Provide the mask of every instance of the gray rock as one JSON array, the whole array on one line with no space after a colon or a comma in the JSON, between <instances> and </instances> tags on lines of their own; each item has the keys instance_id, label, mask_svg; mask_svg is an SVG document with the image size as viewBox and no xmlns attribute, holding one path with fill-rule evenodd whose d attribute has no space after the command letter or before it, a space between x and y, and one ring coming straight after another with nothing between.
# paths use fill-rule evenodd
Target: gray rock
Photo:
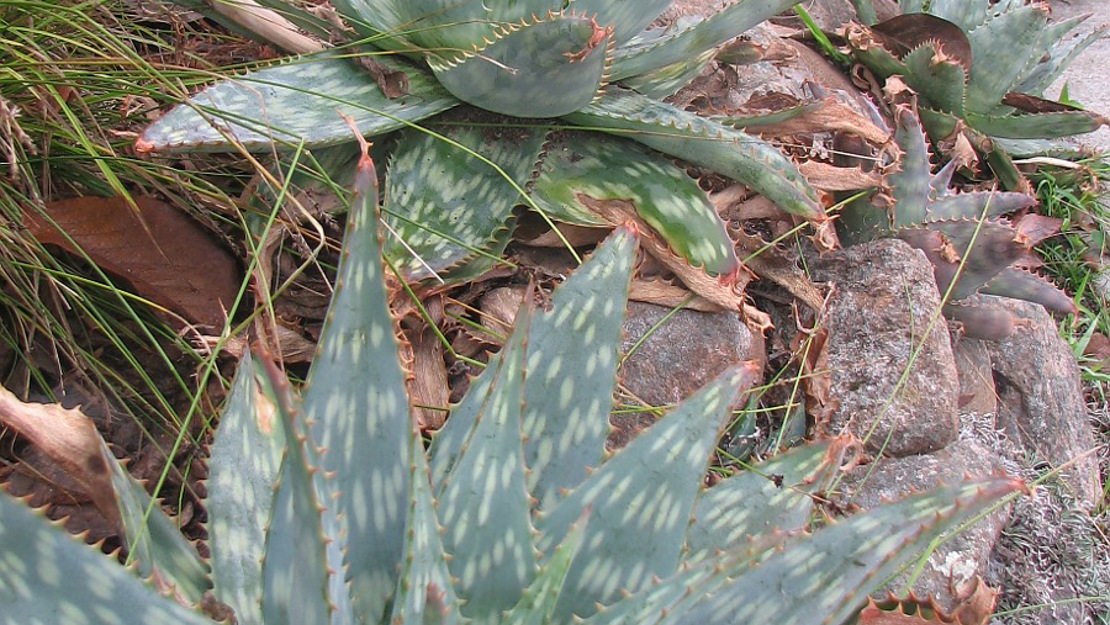
<instances>
[{"instance_id":1,"label":"gray rock","mask_svg":"<svg viewBox=\"0 0 1110 625\"><path fill-rule=\"evenodd\" d=\"M1041 305L1000 298L997 303L1011 311L1023 326L1006 340L985 343L990 353L999 400L998 425L1007 435L1041 460L1057 468L1071 462L1062 472L1063 480L1073 488L1075 498L1092 506L1102 494L1096 455L1091 453L1095 445L1081 388L1080 371L1069 348L1058 335L1056 323Z\"/></svg>"},{"instance_id":2,"label":"gray rock","mask_svg":"<svg viewBox=\"0 0 1110 625\"><path fill-rule=\"evenodd\" d=\"M897 239L886 239L860 245L828 255L815 263L814 279L835 282L835 292L830 301L826 322L829 332L827 346L832 388L840 405L833 410L828 423L819 424L833 434L846 428L866 441L868 450L899 457L941 450L958 436L957 392L960 384L945 322L937 318L940 301L933 275L933 268L923 254ZM935 319L931 332L924 332Z\"/></svg>"},{"instance_id":3,"label":"gray rock","mask_svg":"<svg viewBox=\"0 0 1110 625\"><path fill-rule=\"evenodd\" d=\"M849 495L848 500L866 510L880 506L883 502L900 500L917 492L922 492L944 485L956 484L966 480L987 477L1001 470L1001 463L995 454L972 440L959 440L941 451L928 455L880 459L875 467L861 466L853 470L846 479L844 489ZM1010 519L1009 506L1000 508L963 532L944 542L932 554L913 587L918 596L933 596L943 609L952 610L957 603L956 589L960 589L986 571L993 550L1003 528ZM900 595L906 580L900 578L888 588Z\"/></svg>"},{"instance_id":4,"label":"gray rock","mask_svg":"<svg viewBox=\"0 0 1110 625\"><path fill-rule=\"evenodd\" d=\"M997 398L992 373L990 353L984 341L964 337L958 339L953 336L952 347L956 362L960 386L959 415L994 415L997 409Z\"/></svg>"},{"instance_id":5,"label":"gray rock","mask_svg":"<svg viewBox=\"0 0 1110 625\"><path fill-rule=\"evenodd\" d=\"M751 359L761 359L762 338L755 340L736 312L707 313L682 309L660 326L655 328L672 309L658 305L633 301L628 304L628 315L624 326L625 336L621 348L622 353L627 353L638 341L647 336L633 354L625 361L618 374L620 383L631 399L653 407L672 405L687 397L729 366ZM609 441L611 447L621 447L640 431L655 421L656 414L646 412L621 412L610 417L615 430Z\"/></svg>"}]
</instances>

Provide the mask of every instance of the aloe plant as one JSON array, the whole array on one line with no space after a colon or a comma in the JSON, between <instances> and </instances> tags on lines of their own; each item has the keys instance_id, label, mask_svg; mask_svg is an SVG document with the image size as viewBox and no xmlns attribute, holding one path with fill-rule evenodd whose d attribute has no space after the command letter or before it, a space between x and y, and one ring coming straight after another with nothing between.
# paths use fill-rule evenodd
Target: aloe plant
<instances>
[{"instance_id":1,"label":"aloe plant","mask_svg":"<svg viewBox=\"0 0 1110 625\"><path fill-rule=\"evenodd\" d=\"M290 623L568 623L577 617L593 625L625 623L841 623L856 613L873 591L935 538L1024 486L1004 477L947 487L839 521L815 513L815 493L829 487L854 442L843 437L797 448L708 488L702 487L708 459L730 407L756 374L749 364L727 370L614 455L604 452L621 325L637 241L636 230L621 227L553 294L550 310L521 309L506 347L492 359L427 450L411 419L379 252L373 165L366 157L356 173L357 192L329 316L306 387L298 395L266 357L244 359L212 444L207 502L210 560L204 562L158 509L144 517L150 499L113 458L107 456L134 566L130 571L52 527L13 499L0 496L0 623L200 624L234 617L240 625Z\"/></svg>"},{"instance_id":2,"label":"aloe plant","mask_svg":"<svg viewBox=\"0 0 1110 625\"><path fill-rule=\"evenodd\" d=\"M464 281L492 266L508 243L515 221L514 208L521 205L574 224L613 225L578 201L582 197L611 197L634 188L636 195L624 196L668 250L708 275L735 283L741 271L725 229L703 192L670 159L636 147L631 141L746 183L786 210L818 223L826 219L821 200L788 158L763 140L644 95L661 96L679 89L712 59L714 48L798 0L738 0L702 21L669 29L644 29L671 4L670 0L541 0L480 2L388 0L334 0L334 8L361 36L357 47L292 60L221 81L200 91L147 128L135 146L140 153L247 150L259 152L306 147L315 150L332 180L344 180L358 155L348 120L366 137L401 131L390 146L384 210L397 237L387 246L387 255L401 266L410 280ZM587 158L622 164L607 177L595 178L586 189L556 179L560 170L547 165L547 142L561 142L551 129L567 124L610 133L579 133L565 146ZM530 186L535 172L542 170L563 186L559 207ZM315 33L320 24L291 9L300 27ZM195 0L177 0L202 10Z\"/></svg>"},{"instance_id":3,"label":"aloe plant","mask_svg":"<svg viewBox=\"0 0 1110 625\"><path fill-rule=\"evenodd\" d=\"M1052 24L1046 4L1019 0L902 0L900 4L904 14L877 24L849 26L846 36L856 58L883 79L897 74L920 96L921 119L935 143L954 141L962 133L985 155L998 176L1011 190L1022 186L1023 179L1008 157L1008 151L1035 152L1051 146L1043 140L1089 133L1110 122L1101 115L1044 98L1044 91L1058 78L1073 58L1105 32L1105 26L1065 42L1065 38L1088 17L1079 17ZM861 15L874 15L864 0Z\"/></svg>"},{"instance_id":4,"label":"aloe plant","mask_svg":"<svg viewBox=\"0 0 1110 625\"><path fill-rule=\"evenodd\" d=\"M945 314L962 323L967 334L981 338L1002 338L1013 332L1015 325L1009 313L999 308L981 304L973 296L979 293L1027 300L1039 303L1055 312L1076 313L1076 308L1070 297L1020 264L1027 259L1033 245L1054 232L1030 233L1016 226L1005 216L1035 207L1036 199L1024 193L992 191L957 193L948 189L958 161L952 160L934 176L931 170L929 144L915 110L907 105L896 105L894 111L896 124L895 141L903 154L898 169L888 176L885 185L890 191L890 198L856 201L846 208L840 224L842 239L848 244L893 236L924 252L933 264L940 294L949 296L944 308Z\"/></svg>"}]
</instances>

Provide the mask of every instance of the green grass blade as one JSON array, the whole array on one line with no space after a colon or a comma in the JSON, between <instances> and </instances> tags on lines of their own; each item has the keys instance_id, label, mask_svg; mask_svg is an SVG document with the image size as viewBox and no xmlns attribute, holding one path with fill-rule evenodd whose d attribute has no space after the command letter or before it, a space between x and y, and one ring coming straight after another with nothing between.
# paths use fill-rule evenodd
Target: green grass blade
<instances>
[{"instance_id":1,"label":"green grass blade","mask_svg":"<svg viewBox=\"0 0 1110 625\"><path fill-rule=\"evenodd\" d=\"M637 239L627 228L618 228L570 278L553 293L551 310L537 312L531 326L525 384L525 412L523 429L526 437L525 461L530 470L528 481L529 490L542 506L551 505L562 490L576 487L602 459L605 441L610 429L608 420L615 382L621 328L625 315L626 301L633 269Z\"/></svg>"},{"instance_id":2,"label":"green grass blade","mask_svg":"<svg viewBox=\"0 0 1110 625\"><path fill-rule=\"evenodd\" d=\"M275 421L275 409L260 392L258 378L263 373L249 353L242 360L219 425L211 452L207 500L209 543L212 555L213 591L217 599L233 608L241 625L261 623L261 600L262 592L261 565L265 543L264 527L269 523L274 493L285 445L285 428Z\"/></svg>"},{"instance_id":3,"label":"green grass blade","mask_svg":"<svg viewBox=\"0 0 1110 625\"><path fill-rule=\"evenodd\" d=\"M87 623L91 625L211 625L211 621L160 595L110 558L83 544L60 528L51 526L44 517L6 495L0 494L0 545L4 545L0 559L4 572L0 577L0 621L6 625L23 625L31 623Z\"/></svg>"},{"instance_id":4,"label":"green grass blade","mask_svg":"<svg viewBox=\"0 0 1110 625\"><path fill-rule=\"evenodd\" d=\"M428 75L403 62L380 55L374 60L389 70L404 72L409 82L409 94L393 99L385 97L370 73L349 60L337 58L306 58L224 79L194 95L187 103L176 106L143 131L135 147L137 152L235 151L238 143L250 151L267 151L276 144L318 146L337 144L351 140L351 130L343 116L351 116L363 135L370 136L394 130L452 108L459 104Z\"/></svg>"}]
</instances>

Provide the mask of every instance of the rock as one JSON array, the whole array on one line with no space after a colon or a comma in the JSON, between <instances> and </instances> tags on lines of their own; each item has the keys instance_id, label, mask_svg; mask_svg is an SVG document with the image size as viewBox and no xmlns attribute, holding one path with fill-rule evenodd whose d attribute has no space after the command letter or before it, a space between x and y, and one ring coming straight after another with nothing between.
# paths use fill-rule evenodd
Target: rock
<instances>
[{"instance_id":1,"label":"rock","mask_svg":"<svg viewBox=\"0 0 1110 625\"><path fill-rule=\"evenodd\" d=\"M754 358L762 359L762 338L755 339L738 314L729 312L707 313L682 309L660 326L655 328L670 312L670 308L653 304L629 301L621 352L626 353L650 331L649 336L624 363L618 374L620 383L634 398L654 407L672 405L687 397L729 366ZM650 412L621 412L610 417L615 430L608 441L612 448L622 447L641 430L653 423L658 416Z\"/></svg>"},{"instance_id":2,"label":"rock","mask_svg":"<svg viewBox=\"0 0 1110 625\"><path fill-rule=\"evenodd\" d=\"M876 466L861 466L850 472L843 485L849 501L868 511L886 501L900 500L917 492L922 492L944 485L986 477L1001 470L1001 462L995 454L973 440L965 439L954 443L942 450L930 455L879 459ZM944 542L932 554L912 590L919 596L932 595L946 612L953 610L959 602L958 592L986 571L996 543L1010 517L1009 506L997 510L963 532ZM890 590L900 594L906 580L900 579L890 586Z\"/></svg>"},{"instance_id":3,"label":"rock","mask_svg":"<svg viewBox=\"0 0 1110 625\"><path fill-rule=\"evenodd\" d=\"M1075 498L1092 506L1102 494L1096 455L1090 453L1095 444L1081 388L1080 371L1068 346L1058 335L1056 323L1043 307L1032 303L1000 298L997 303L1013 313L1021 327L1006 340L984 343L990 353L999 400L998 425L1013 440L1054 468L1070 463L1062 472L1063 479L1073 488Z\"/></svg>"},{"instance_id":4,"label":"rock","mask_svg":"<svg viewBox=\"0 0 1110 625\"><path fill-rule=\"evenodd\" d=\"M826 345L832 388L839 405L832 410L828 423L818 424L832 434L847 428L866 442L868 450L899 457L938 451L956 439L958 432L957 397L959 382L946 324L939 314L940 301L931 265L924 255L898 239L887 239L856 246L826 256L815 263L814 279L835 282L835 292L829 303L826 324L830 334ZM923 334L932 322L931 332Z\"/></svg>"},{"instance_id":5,"label":"rock","mask_svg":"<svg viewBox=\"0 0 1110 625\"><path fill-rule=\"evenodd\" d=\"M997 399L992 372L990 355L987 345L982 341L976 339L952 337L952 347L956 362L960 389L959 401L959 415L994 415L997 409Z\"/></svg>"}]
</instances>

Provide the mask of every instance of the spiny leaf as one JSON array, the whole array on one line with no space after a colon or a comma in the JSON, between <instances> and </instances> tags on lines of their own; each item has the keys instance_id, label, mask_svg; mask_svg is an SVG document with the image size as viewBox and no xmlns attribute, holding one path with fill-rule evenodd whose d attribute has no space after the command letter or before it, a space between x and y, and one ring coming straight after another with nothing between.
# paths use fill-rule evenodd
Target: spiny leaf
<instances>
[{"instance_id":1,"label":"spiny leaf","mask_svg":"<svg viewBox=\"0 0 1110 625\"><path fill-rule=\"evenodd\" d=\"M941 197L928 205L928 220L968 219L977 220L984 216L988 219L999 217L1008 213L1030 208L1036 205L1036 198L1023 193L1001 192L968 192Z\"/></svg>"},{"instance_id":2,"label":"spiny leaf","mask_svg":"<svg viewBox=\"0 0 1110 625\"><path fill-rule=\"evenodd\" d=\"M452 119L450 125L433 127L436 135L414 129L404 132L395 148L387 179L386 210L392 217L387 220L404 243L390 236L385 247L385 255L399 263L408 280L425 279L461 265L475 256L475 250L486 251L502 239L499 234L509 228L513 207L522 201L519 192L508 180L515 181L521 188L528 183L544 143L546 130L533 126L520 125L518 120L510 120L470 111L461 117Z\"/></svg>"},{"instance_id":3,"label":"spiny leaf","mask_svg":"<svg viewBox=\"0 0 1110 625\"><path fill-rule=\"evenodd\" d=\"M1002 116L967 114L967 122L977 130L993 137L1013 139L1040 139L1065 137L1097 131L1101 127L1110 123L1106 118L1093 112L1078 110L1006 115Z\"/></svg>"},{"instance_id":4,"label":"spiny leaf","mask_svg":"<svg viewBox=\"0 0 1110 625\"><path fill-rule=\"evenodd\" d=\"M533 188L533 196L538 205L554 217L567 221L590 209L579 200L582 195L598 200L626 200L632 202L638 215L678 254L695 267L703 268L713 276L730 275L740 267L734 246L721 219L704 191L680 168L654 153L627 140L591 133L568 133L558 135L546 152L540 175ZM574 221L580 225L597 225L597 216Z\"/></svg>"},{"instance_id":5,"label":"spiny leaf","mask_svg":"<svg viewBox=\"0 0 1110 625\"><path fill-rule=\"evenodd\" d=\"M1047 25L1047 9L1035 6L1025 6L998 14L967 34L973 53L973 64L967 92L967 109L969 113L989 114L1001 101L1004 96L1016 87L1036 45L1040 32ZM998 59L1016 59L1020 62L999 63Z\"/></svg>"},{"instance_id":6,"label":"spiny leaf","mask_svg":"<svg viewBox=\"0 0 1110 625\"><path fill-rule=\"evenodd\" d=\"M737 394L748 388L755 379L756 367L750 364L728 369L623 448L552 509L543 510L536 523L542 535L537 546L547 552L560 542L583 509L592 508L591 520L586 529L583 552L575 559L569 577L574 583L564 591L554 614L556 622L566 622L571 615L588 616L596 610L596 604L612 604L624 589L634 593L650 584L652 577L670 574L679 564L682 539L713 444Z\"/></svg>"},{"instance_id":7,"label":"spiny leaf","mask_svg":"<svg viewBox=\"0 0 1110 625\"><path fill-rule=\"evenodd\" d=\"M825 219L824 210L814 191L792 162L776 149L761 139L627 90L611 87L606 89L601 99L578 112L565 116L568 120L616 134L624 134L637 141L664 153L713 170L748 185L785 210L811 220L820 221Z\"/></svg>"},{"instance_id":8,"label":"spiny leaf","mask_svg":"<svg viewBox=\"0 0 1110 625\"><path fill-rule=\"evenodd\" d=\"M515 605L535 573L529 494L526 489L524 459L521 452L521 420L526 339L531 317L529 301L516 316L513 334L500 354L496 375L484 406L474 423L460 454L439 486L437 500L439 515L446 530L443 536L444 547L451 556L450 569L457 581L456 592L464 601L464 616L479 620L499 615Z\"/></svg>"},{"instance_id":9,"label":"spiny leaf","mask_svg":"<svg viewBox=\"0 0 1110 625\"><path fill-rule=\"evenodd\" d=\"M895 112L897 124L896 131L896 141L903 153L899 170L888 178L895 202L894 217L894 227L900 228L920 223L926 219L926 210L931 192L931 182L928 144L917 117L909 106L897 106Z\"/></svg>"},{"instance_id":10,"label":"spiny leaf","mask_svg":"<svg viewBox=\"0 0 1110 625\"><path fill-rule=\"evenodd\" d=\"M4 572L0 577L0 621L8 625L23 625L33 623L88 623L96 625L211 625L211 621L165 598L112 559L83 544L57 527L52 527L42 515L4 494L0 494L0 543L4 548L0 555L0 565Z\"/></svg>"},{"instance_id":11,"label":"spiny leaf","mask_svg":"<svg viewBox=\"0 0 1110 625\"><path fill-rule=\"evenodd\" d=\"M1013 268L1006 268L981 289L982 293L1020 299L1037 303L1052 311L1064 314L1077 314L1077 309L1072 298L1058 288L1037 275L1024 270Z\"/></svg>"},{"instance_id":12,"label":"spiny leaf","mask_svg":"<svg viewBox=\"0 0 1110 625\"><path fill-rule=\"evenodd\" d=\"M528 588L524 592L516 606L506 614L503 622L509 625L549 625L558 598L561 594L572 563L581 548L588 518L588 511L570 529L564 539L547 560Z\"/></svg>"},{"instance_id":13,"label":"spiny leaf","mask_svg":"<svg viewBox=\"0 0 1110 625\"><path fill-rule=\"evenodd\" d=\"M529 491L544 506L552 504L562 490L577 486L602 459L604 444L610 428L608 418L615 382L620 335L633 268L637 237L624 227L618 229L554 293L550 310L537 312L531 326L525 384L525 409L523 426Z\"/></svg>"},{"instance_id":14,"label":"spiny leaf","mask_svg":"<svg viewBox=\"0 0 1110 625\"><path fill-rule=\"evenodd\" d=\"M374 60L390 70L402 72L408 77L409 89L406 95L393 99L385 98L371 74L347 59L321 57L301 60L249 72L244 75L225 79L195 94L187 103L178 105L147 128L136 143L135 150L141 153L156 152L206 151L217 152L235 151L237 143L251 151L270 151L274 145L297 145L303 143L311 147L336 144L351 140L351 131L343 116L350 116L364 135L382 134L454 107L459 103L433 79L401 61L382 56Z\"/></svg>"},{"instance_id":15,"label":"spiny leaf","mask_svg":"<svg viewBox=\"0 0 1110 625\"><path fill-rule=\"evenodd\" d=\"M489 111L521 117L555 117L578 110L593 100L604 81L612 35L590 17L567 12L529 19L526 23L503 27L484 41L470 41L471 45L482 45L474 51L466 50L464 59L442 61L430 59L430 67L442 85L459 99Z\"/></svg>"},{"instance_id":16,"label":"spiny leaf","mask_svg":"<svg viewBox=\"0 0 1110 625\"><path fill-rule=\"evenodd\" d=\"M943 315L959 323L964 334L969 337L985 340L1001 340L1011 335L1016 329L1013 315L1005 309L965 302L949 302L943 308Z\"/></svg>"},{"instance_id":17,"label":"spiny leaf","mask_svg":"<svg viewBox=\"0 0 1110 625\"><path fill-rule=\"evenodd\" d=\"M406 440L411 426L405 386L384 283L377 229L377 187L374 166L369 157L363 157L356 175L356 185L335 290L304 395L304 408L314 439L325 449L322 470L336 476L328 482L329 498L339 494L334 505L342 536L359 537L346 545L347 578L359 618L374 620L383 618L401 560L406 510L403 502L409 490L408 469L413 463Z\"/></svg>"},{"instance_id":18,"label":"spiny leaf","mask_svg":"<svg viewBox=\"0 0 1110 625\"><path fill-rule=\"evenodd\" d=\"M966 91L967 74L962 64L956 59L944 56L930 45L925 45L913 51L903 59L908 71L906 77L907 83L915 90L933 107L963 116Z\"/></svg>"},{"instance_id":19,"label":"spiny leaf","mask_svg":"<svg viewBox=\"0 0 1110 625\"><path fill-rule=\"evenodd\" d=\"M248 353L240 362L235 382L222 415L211 452L207 500L209 543L212 555L212 574L215 598L233 608L240 624L261 623L260 605L262 593L261 565L265 543L264 529L270 518L273 495L285 444L285 428L277 420L276 407L260 392L258 378L262 372Z\"/></svg>"}]
</instances>

